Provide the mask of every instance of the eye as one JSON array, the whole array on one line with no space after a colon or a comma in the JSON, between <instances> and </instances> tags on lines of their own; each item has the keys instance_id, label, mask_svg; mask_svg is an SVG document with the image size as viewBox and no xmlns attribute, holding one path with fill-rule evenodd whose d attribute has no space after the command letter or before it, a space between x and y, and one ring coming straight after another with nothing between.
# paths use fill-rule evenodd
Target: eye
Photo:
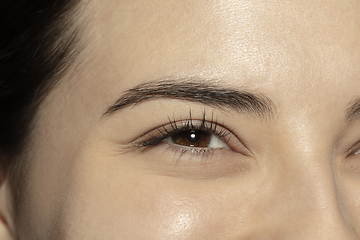
<instances>
[{"instance_id":1,"label":"eye","mask_svg":"<svg viewBox=\"0 0 360 240\"><path fill-rule=\"evenodd\" d=\"M186 118L181 118L177 120L173 120L168 116L168 122L164 124L151 129L145 132L130 142L128 146L129 150L138 149L144 154L156 149L171 151L177 154L181 157L187 156L195 157L198 155L205 155L207 159L212 155L217 155L230 154L234 153L243 155L248 157L253 156L253 154L241 138L234 133L234 129L230 130L224 123L220 123L216 120L214 120L214 114L211 114L211 116L207 117L204 110L202 118L194 119L190 110L190 116Z\"/></svg>"},{"instance_id":2,"label":"eye","mask_svg":"<svg viewBox=\"0 0 360 240\"><path fill-rule=\"evenodd\" d=\"M360 154L360 142L356 143L350 150L350 155L356 155Z\"/></svg>"},{"instance_id":3,"label":"eye","mask_svg":"<svg viewBox=\"0 0 360 240\"><path fill-rule=\"evenodd\" d=\"M359 155L360 153L360 142L355 143L347 152L347 154L348 158L350 156Z\"/></svg>"},{"instance_id":4,"label":"eye","mask_svg":"<svg viewBox=\"0 0 360 240\"><path fill-rule=\"evenodd\" d=\"M241 132L229 127L225 122L221 122L214 120L212 114L209 118L204 115L202 119L184 118L177 120L168 119L165 123L144 131L141 135L129 142L125 153L129 152L132 156L144 161L136 161L142 167L148 168L156 174L180 178L201 179L214 179L225 176L230 177L236 174L250 171L254 166L255 160L252 151L247 146L240 134Z\"/></svg>"},{"instance_id":5,"label":"eye","mask_svg":"<svg viewBox=\"0 0 360 240\"><path fill-rule=\"evenodd\" d=\"M189 147L204 148L225 149L229 149L229 148L225 142L218 137L211 133L201 130L190 130L186 131L183 131L175 133L168 137L164 139L164 142L181 146Z\"/></svg>"},{"instance_id":6,"label":"eye","mask_svg":"<svg viewBox=\"0 0 360 240\"><path fill-rule=\"evenodd\" d=\"M190 153L194 155L198 153L208 156L218 151L215 150L227 150L247 156L252 156L251 152L241 140L230 130L212 119L207 121L205 118L197 120L190 119L175 121L169 120L169 123L158 127L149 131L140 137L134 140L133 144L131 145L142 150L152 149L158 146L160 147L165 144L171 147L170 150L174 150L176 152L180 152L182 156L185 153Z\"/></svg>"}]
</instances>

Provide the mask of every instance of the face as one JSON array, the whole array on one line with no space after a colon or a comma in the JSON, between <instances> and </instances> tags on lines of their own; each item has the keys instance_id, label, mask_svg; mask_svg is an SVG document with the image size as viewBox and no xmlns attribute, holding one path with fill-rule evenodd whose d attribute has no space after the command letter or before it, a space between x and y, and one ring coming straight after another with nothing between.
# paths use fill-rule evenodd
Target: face
<instances>
[{"instance_id":1,"label":"face","mask_svg":"<svg viewBox=\"0 0 360 240\"><path fill-rule=\"evenodd\" d=\"M270 239L355 239L360 236L360 47L360 2L355 0L335 1L236 1L232 0L160 1L93 1L85 4L83 13L87 20L83 37L87 43L76 66L66 75L47 97L39 109L27 157L29 174L24 189L23 211L20 216L20 236L30 239Z\"/></svg>"}]
</instances>

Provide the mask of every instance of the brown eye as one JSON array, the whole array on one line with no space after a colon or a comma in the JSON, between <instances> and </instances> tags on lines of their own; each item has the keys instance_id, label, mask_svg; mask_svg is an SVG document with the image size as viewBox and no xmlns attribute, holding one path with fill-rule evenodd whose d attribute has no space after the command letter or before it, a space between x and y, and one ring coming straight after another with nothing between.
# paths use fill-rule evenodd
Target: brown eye
<instances>
[{"instance_id":1,"label":"brown eye","mask_svg":"<svg viewBox=\"0 0 360 240\"><path fill-rule=\"evenodd\" d=\"M210 142L213 135L209 133L204 131L194 130L188 130L190 131L186 131L180 132L175 134L170 137L172 142L179 145L191 147L200 147L204 148L205 147L209 147Z\"/></svg>"}]
</instances>

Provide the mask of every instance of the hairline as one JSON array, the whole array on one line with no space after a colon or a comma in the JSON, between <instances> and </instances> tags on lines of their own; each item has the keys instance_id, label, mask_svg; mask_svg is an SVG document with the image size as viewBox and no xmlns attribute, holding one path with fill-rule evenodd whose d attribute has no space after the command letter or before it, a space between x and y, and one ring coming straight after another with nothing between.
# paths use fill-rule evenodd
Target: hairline
<instances>
[{"instance_id":1,"label":"hairline","mask_svg":"<svg viewBox=\"0 0 360 240\"><path fill-rule=\"evenodd\" d=\"M50 46L43 51L49 55L49 61L55 61L55 66L51 71L49 75L44 78L34 94L27 113L30 115L28 124L19 148L20 151L15 153L7 153L6 157L12 159L7 170L6 168L7 179L11 193L11 199L13 206L11 215L14 217L15 235L21 239L26 238L26 233L31 232L26 212L19 208L24 205L24 197L27 186L27 179L30 173L29 160L32 154L31 143L35 124L40 105L44 100L57 85L72 69L77 67L80 53L83 52L86 39L84 30L87 23L84 13L85 5L87 1L79 0L70 0L68 4L62 9L55 12L56 16L52 23L47 24L47 31L43 32L50 37L53 35L63 37L61 40L52 42ZM56 33L57 29L60 32Z\"/></svg>"}]
</instances>

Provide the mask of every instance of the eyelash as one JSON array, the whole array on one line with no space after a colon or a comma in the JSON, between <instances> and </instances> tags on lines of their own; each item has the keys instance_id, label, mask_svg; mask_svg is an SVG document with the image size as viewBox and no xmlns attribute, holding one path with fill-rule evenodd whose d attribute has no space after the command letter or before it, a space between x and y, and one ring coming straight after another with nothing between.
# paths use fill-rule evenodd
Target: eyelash
<instances>
[{"instance_id":1,"label":"eyelash","mask_svg":"<svg viewBox=\"0 0 360 240\"><path fill-rule=\"evenodd\" d=\"M143 140L136 144L140 148L145 149L153 147L158 145L162 143L165 139L174 135L178 133L191 130L204 131L214 135L223 141L227 144L230 140L231 136L231 131L222 126L216 121L214 119L212 114L211 121L207 121L204 113L202 120L195 120L191 118L191 112L190 114L190 118L185 120L180 120L176 121L169 118L169 122L162 126L156 128L148 133L149 137L147 139ZM180 151L181 155L186 153L197 154L201 154L206 155L213 154L215 150L224 150L222 149L207 148L197 147L191 147L183 146L175 144L168 144L173 148ZM155 131L159 136L154 136L151 132Z\"/></svg>"}]
</instances>

